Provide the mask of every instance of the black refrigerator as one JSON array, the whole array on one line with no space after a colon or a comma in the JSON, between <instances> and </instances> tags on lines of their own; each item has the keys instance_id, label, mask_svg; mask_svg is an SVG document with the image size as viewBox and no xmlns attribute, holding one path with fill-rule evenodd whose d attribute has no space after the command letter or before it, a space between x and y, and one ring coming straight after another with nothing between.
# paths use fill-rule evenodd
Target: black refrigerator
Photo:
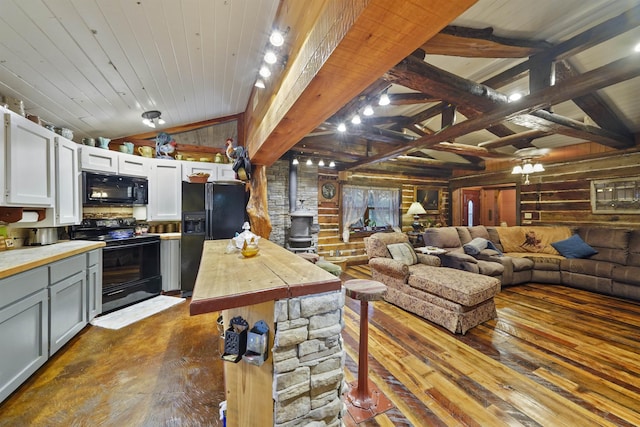
<instances>
[{"instance_id":1,"label":"black refrigerator","mask_svg":"<svg viewBox=\"0 0 640 427\"><path fill-rule=\"evenodd\" d=\"M229 239L235 236L235 232L242 232L242 226L245 221L247 197L243 183L209 183L203 184L183 182L182 187L181 271L181 286L182 296L190 296L193 290L200 262L204 241L214 239Z\"/></svg>"}]
</instances>

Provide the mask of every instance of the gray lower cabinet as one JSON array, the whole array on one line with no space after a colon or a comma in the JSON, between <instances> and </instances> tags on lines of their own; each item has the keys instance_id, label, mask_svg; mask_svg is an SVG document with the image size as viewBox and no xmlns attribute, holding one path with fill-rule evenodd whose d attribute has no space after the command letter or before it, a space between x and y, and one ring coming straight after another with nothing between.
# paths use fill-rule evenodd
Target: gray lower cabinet
<instances>
[{"instance_id":1,"label":"gray lower cabinet","mask_svg":"<svg viewBox=\"0 0 640 427\"><path fill-rule=\"evenodd\" d=\"M167 239L165 240L161 240L161 267L162 287L163 291L181 290L181 239Z\"/></svg>"},{"instance_id":2,"label":"gray lower cabinet","mask_svg":"<svg viewBox=\"0 0 640 427\"><path fill-rule=\"evenodd\" d=\"M102 313L102 249L94 250L87 253L87 320L88 322L92 320L97 316Z\"/></svg>"},{"instance_id":3,"label":"gray lower cabinet","mask_svg":"<svg viewBox=\"0 0 640 427\"><path fill-rule=\"evenodd\" d=\"M49 356L53 355L57 351L83 328L87 323L87 306L88 302L87 291L86 254L81 254L53 263L49 265L50 275L50 285L49 289L50 307L49 315L50 319L49 328L50 333L49 342Z\"/></svg>"},{"instance_id":4,"label":"gray lower cabinet","mask_svg":"<svg viewBox=\"0 0 640 427\"><path fill-rule=\"evenodd\" d=\"M41 366L48 360L49 325L48 308L48 272L47 267L40 267L0 280L0 347L0 403Z\"/></svg>"},{"instance_id":5,"label":"gray lower cabinet","mask_svg":"<svg viewBox=\"0 0 640 427\"><path fill-rule=\"evenodd\" d=\"M102 312L102 249L96 249L1 279L0 286L0 403L4 400L66 343L85 327L89 320Z\"/></svg>"}]
</instances>

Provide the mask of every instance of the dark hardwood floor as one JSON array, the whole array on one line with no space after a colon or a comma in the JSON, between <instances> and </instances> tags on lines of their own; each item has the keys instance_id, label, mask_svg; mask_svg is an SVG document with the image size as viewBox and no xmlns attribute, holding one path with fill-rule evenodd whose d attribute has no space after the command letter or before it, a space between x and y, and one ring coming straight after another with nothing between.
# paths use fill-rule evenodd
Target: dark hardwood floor
<instances>
[{"instance_id":1,"label":"dark hardwood floor","mask_svg":"<svg viewBox=\"0 0 640 427\"><path fill-rule=\"evenodd\" d=\"M370 304L369 321L370 377L392 401L396 407L359 426L521 426L640 426L640 304L555 285L531 284L504 288L497 298L498 318L470 330L465 336L455 335L383 301ZM89 326L32 377L27 383L0 405L0 426L219 426L218 404L224 397L215 314L189 317L187 304L182 304L116 332ZM359 303L346 298L343 336L347 354L346 375L348 382L357 377ZM349 267L342 279L369 277L368 266ZM345 425L356 425L347 415Z\"/></svg>"}]
</instances>

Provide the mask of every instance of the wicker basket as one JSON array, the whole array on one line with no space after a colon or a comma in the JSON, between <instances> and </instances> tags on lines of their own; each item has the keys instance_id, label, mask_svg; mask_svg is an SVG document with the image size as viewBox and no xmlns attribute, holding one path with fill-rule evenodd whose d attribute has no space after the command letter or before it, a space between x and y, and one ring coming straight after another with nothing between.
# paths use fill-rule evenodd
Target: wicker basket
<instances>
[{"instance_id":1,"label":"wicker basket","mask_svg":"<svg viewBox=\"0 0 640 427\"><path fill-rule=\"evenodd\" d=\"M194 183L206 183L210 175L208 174L204 174L202 175L190 175L188 176L189 180L189 182Z\"/></svg>"}]
</instances>

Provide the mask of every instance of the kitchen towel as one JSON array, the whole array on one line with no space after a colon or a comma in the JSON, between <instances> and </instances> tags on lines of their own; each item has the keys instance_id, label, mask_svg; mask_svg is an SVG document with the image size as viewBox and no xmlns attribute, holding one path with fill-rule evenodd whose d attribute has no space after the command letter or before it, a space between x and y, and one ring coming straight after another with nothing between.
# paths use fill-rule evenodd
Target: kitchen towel
<instances>
[{"instance_id":1,"label":"kitchen towel","mask_svg":"<svg viewBox=\"0 0 640 427\"><path fill-rule=\"evenodd\" d=\"M96 318L89 322L94 326L115 330L120 329L124 327L176 305L185 301L185 298L173 297L164 295L160 295L155 297Z\"/></svg>"}]
</instances>

